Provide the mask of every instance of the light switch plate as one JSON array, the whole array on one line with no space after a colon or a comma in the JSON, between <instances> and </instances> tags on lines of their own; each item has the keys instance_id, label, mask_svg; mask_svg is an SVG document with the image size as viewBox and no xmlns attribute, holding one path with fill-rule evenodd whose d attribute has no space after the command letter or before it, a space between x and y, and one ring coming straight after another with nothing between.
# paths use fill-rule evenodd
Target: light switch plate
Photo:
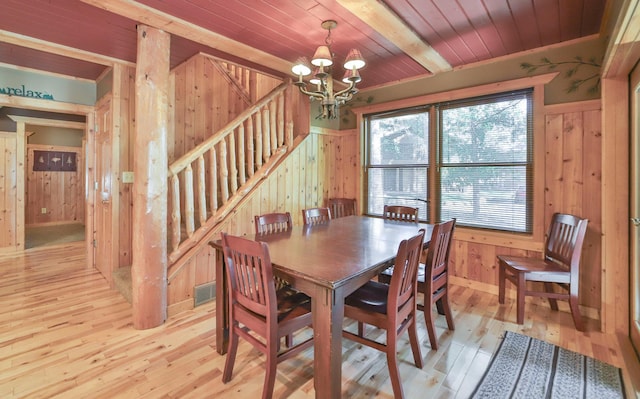
<instances>
[{"instance_id":1,"label":"light switch plate","mask_svg":"<svg viewBox=\"0 0 640 399\"><path fill-rule=\"evenodd\" d=\"M131 171L126 171L122 172L122 182L125 183L133 183L134 181L134 173Z\"/></svg>"}]
</instances>

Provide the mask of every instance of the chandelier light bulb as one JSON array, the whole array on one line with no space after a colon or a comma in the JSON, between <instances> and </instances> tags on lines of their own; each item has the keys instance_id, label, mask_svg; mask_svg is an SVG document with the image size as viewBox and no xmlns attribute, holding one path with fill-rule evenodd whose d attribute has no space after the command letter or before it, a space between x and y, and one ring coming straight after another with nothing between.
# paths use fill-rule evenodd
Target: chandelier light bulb
<instances>
[{"instance_id":1,"label":"chandelier light bulb","mask_svg":"<svg viewBox=\"0 0 640 399\"><path fill-rule=\"evenodd\" d=\"M357 83L361 81L361 78L357 69L353 68L354 69L347 69L342 79L343 82L348 84L352 82Z\"/></svg>"},{"instance_id":2,"label":"chandelier light bulb","mask_svg":"<svg viewBox=\"0 0 640 399\"><path fill-rule=\"evenodd\" d=\"M311 70L305 57L300 57L292 67L292 71L295 75L302 76L306 76L310 74Z\"/></svg>"},{"instance_id":3,"label":"chandelier light bulb","mask_svg":"<svg viewBox=\"0 0 640 399\"><path fill-rule=\"evenodd\" d=\"M365 66L365 62L359 50L355 49L351 49L348 54L343 65L345 69L350 70L355 69L359 69Z\"/></svg>"},{"instance_id":4,"label":"chandelier light bulb","mask_svg":"<svg viewBox=\"0 0 640 399\"><path fill-rule=\"evenodd\" d=\"M327 67L333 64L330 48L326 45L322 45L317 48L312 60L311 61L312 64L319 67L323 66Z\"/></svg>"}]
</instances>

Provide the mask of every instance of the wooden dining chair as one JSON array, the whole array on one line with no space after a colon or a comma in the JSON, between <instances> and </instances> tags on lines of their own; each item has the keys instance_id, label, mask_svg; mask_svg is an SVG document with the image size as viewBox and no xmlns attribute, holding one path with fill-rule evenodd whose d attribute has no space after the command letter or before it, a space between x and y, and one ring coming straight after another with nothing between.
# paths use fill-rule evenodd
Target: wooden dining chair
<instances>
[{"instance_id":1,"label":"wooden dining chair","mask_svg":"<svg viewBox=\"0 0 640 399\"><path fill-rule=\"evenodd\" d=\"M254 215L254 222L256 235L261 235L274 234L289 231L293 228L292 220L290 212L286 212L282 213L271 213L260 215ZM276 285L276 290L277 290L289 285L289 283L283 279L274 276L274 278ZM287 336L286 340L287 346L291 346L291 336Z\"/></svg>"},{"instance_id":2,"label":"wooden dining chair","mask_svg":"<svg viewBox=\"0 0 640 399\"><path fill-rule=\"evenodd\" d=\"M229 297L229 345L222 380L225 384L231 379L240 336L266 355L266 372L263 388L262 398L271 398L274 390L277 364L310 347L313 343L312 333L308 339L281 351L280 338L312 325L312 316L310 310L310 298L301 292L292 292L287 288L276 291L273 276L272 267L267 244L222 233L222 240Z\"/></svg>"},{"instance_id":3,"label":"wooden dining chair","mask_svg":"<svg viewBox=\"0 0 640 399\"><path fill-rule=\"evenodd\" d=\"M269 213L261 215L255 215L254 218L256 234L270 234L292 230L291 229L293 225L290 212L285 212L283 213Z\"/></svg>"},{"instance_id":4,"label":"wooden dining chair","mask_svg":"<svg viewBox=\"0 0 640 399\"><path fill-rule=\"evenodd\" d=\"M439 315L445 315L448 329L453 331L455 328L449 299L448 282L448 274L449 256L456 219L452 219L446 222L438 223L434 227L424 263L420 263L418 269L418 282L417 291L424 296L423 303L418 302L417 307L424 312L424 316L431 347L434 351L438 349L438 344L435 326L435 316L433 312L433 305L435 304ZM393 268L388 268L379 275L379 282L390 284Z\"/></svg>"},{"instance_id":5,"label":"wooden dining chair","mask_svg":"<svg viewBox=\"0 0 640 399\"><path fill-rule=\"evenodd\" d=\"M356 200L348 198L329 198L327 201L327 207L329 207L331 211L332 218L338 218L348 216L356 215Z\"/></svg>"},{"instance_id":6,"label":"wooden dining chair","mask_svg":"<svg viewBox=\"0 0 640 399\"><path fill-rule=\"evenodd\" d=\"M302 210L303 222L304 225L314 225L321 224L329 222L332 218L331 210L327 207L321 207L319 208L311 208Z\"/></svg>"},{"instance_id":7,"label":"wooden dining chair","mask_svg":"<svg viewBox=\"0 0 640 399\"><path fill-rule=\"evenodd\" d=\"M410 344L412 349L415 365L422 369L423 363L417 333L416 319L417 275L419 260L424 240L425 230L421 228L417 235L400 243L394 265L394 271L389 285L374 281L370 281L345 298L344 316L358 321L358 334L343 330L344 337L386 353L389 371L395 399L404 397L397 360L397 346L399 337L408 330ZM365 337L364 330L365 323L386 330L386 343L382 343L375 339Z\"/></svg>"},{"instance_id":8,"label":"wooden dining chair","mask_svg":"<svg viewBox=\"0 0 640 399\"><path fill-rule=\"evenodd\" d=\"M418 223L418 215L420 209L406 206L394 205L386 205L385 203L383 210L383 219L386 220L413 223ZM393 269L393 267L390 267L380 273L377 280L388 284L390 280Z\"/></svg>"},{"instance_id":9,"label":"wooden dining chair","mask_svg":"<svg viewBox=\"0 0 640 399\"><path fill-rule=\"evenodd\" d=\"M418 215L419 209L414 207L395 205L384 205L383 216L384 220L389 220L407 222L418 223Z\"/></svg>"},{"instance_id":10,"label":"wooden dining chair","mask_svg":"<svg viewBox=\"0 0 640 399\"><path fill-rule=\"evenodd\" d=\"M558 311L557 300L568 300L576 329L584 332L584 328L579 308L579 276L581 256L588 220L570 214L554 213L547 235L543 258L501 255L497 256L499 267L499 303L503 304L505 300L505 281L510 281L516 286L517 318L517 324L523 324L524 316L525 296L533 296L547 298L552 310ZM554 286L560 286L562 291L554 290ZM527 285L527 282L538 282L533 285Z\"/></svg>"}]
</instances>

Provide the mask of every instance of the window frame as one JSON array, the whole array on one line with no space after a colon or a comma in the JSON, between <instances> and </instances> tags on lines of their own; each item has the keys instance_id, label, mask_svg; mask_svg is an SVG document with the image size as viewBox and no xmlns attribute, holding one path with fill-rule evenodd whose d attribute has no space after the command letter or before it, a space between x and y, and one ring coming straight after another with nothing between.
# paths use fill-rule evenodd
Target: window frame
<instances>
[{"instance_id":1,"label":"window frame","mask_svg":"<svg viewBox=\"0 0 640 399\"><path fill-rule=\"evenodd\" d=\"M392 116L397 117L421 113L428 113L428 132L431 133L433 126L433 108L430 104L411 107L383 112L369 115L365 118L366 127L364 159L365 159L364 180L363 185L365 194L363 204L363 213L372 216L382 216L382 208L379 213L369 213L369 184L370 170L395 170L413 168L425 168L426 180L424 198L424 204L408 203L412 198L406 198L406 202L398 201L399 205L415 206L421 209L419 213L419 221L428 221L431 213L430 201L431 189L430 178L432 174L432 163L431 150L433 142L430 133L427 142L429 156L426 163L399 164L387 165L381 164L371 165L371 138L370 133L372 120L379 119ZM424 208L426 212L422 211Z\"/></svg>"},{"instance_id":2,"label":"window frame","mask_svg":"<svg viewBox=\"0 0 640 399\"><path fill-rule=\"evenodd\" d=\"M436 166L438 170L438 188L441 189L441 171L445 168L469 168L514 167L525 167L525 197L524 201L525 211L524 230L513 230L478 224L470 225L465 223L462 219L458 218L456 225L474 229L490 230L515 234L533 234L533 205L532 201L535 175L533 165L533 152L534 148L533 137L534 133L533 124L534 115L533 104L533 88L524 88L517 90L511 90L499 93L460 99L434 104L437 114L437 125L436 137L438 148ZM442 115L444 110L468 106L495 103L523 96L527 98L527 119L526 123L527 135L526 139L527 145L525 161L518 162L512 161L466 163L444 162L443 157L443 143L444 139ZM438 193L438 199L431 199L437 206L436 214L440 220L444 212L442 208L441 193Z\"/></svg>"},{"instance_id":3,"label":"window frame","mask_svg":"<svg viewBox=\"0 0 640 399\"><path fill-rule=\"evenodd\" d=\"M525 166L526 174L525 231L496 228L496 226L466 225L462 222L459 227L492 232L533 236L536 232L532 222L535 213L534 200L536 175L534 165L535 144L533 139L535 134L534 124L536 108L535 103L535 87L527 86L520 88L500 91L469 97L463 97L437 102L431 102L416 106L390 110L374 113L361 114L363 130L364 167L363 182L363 213L372 216L380 216L369 212L369 183L370 169L397 169L401 167L425 167L427 175L426 193L428 206L426 216L421 212L420 219L431 223L440 220L441 210L441 174L442 168L445 164L442 158L442 143L443 137L441 115L442 109L450 109L452 105L465 104L469 105L487 103L491 100L499 101L523 94L527 95L528 100L527 117L527 160L523 163L518 161L517 166ZM389 116L400 116L423 111L429 112L428 151L428 163L405 165L396 164L392 166L371 164L371 121ZM515 162L494 162L484 166L509 166Z\"/></svg>"}]
</instances>

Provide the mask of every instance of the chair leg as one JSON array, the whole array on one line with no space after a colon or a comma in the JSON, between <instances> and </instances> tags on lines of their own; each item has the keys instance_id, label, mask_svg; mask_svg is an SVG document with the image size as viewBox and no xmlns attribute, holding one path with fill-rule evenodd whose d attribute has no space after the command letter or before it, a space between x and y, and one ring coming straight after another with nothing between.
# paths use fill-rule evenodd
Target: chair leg
<instances>
[{"instance_id":1,"label":"chair leg","mask_svg":"<svg viewBox=\"0 0 640 399\"><path fill-rule=\"evenodd\" d=\"M581 315L579 308L578 297L574 295L570 295L569 303L571 311L575 326L578 331L585 331L584 328Z\"/></svg>"},{"instance_id":2,"label":"chair leg","mask_svg":"<svg viewBox=\"0 0 640 399\"><path fill-rule=\"evenodd\" d=\"M448 290L440 300L442 303L442 305L447 324L449 330L453 330L455 329L453 319L453 317L450 305L448 298Z\"/></svg>"},{"instance_id":3,"label":"chair leg","mask_svg":"<svg viewBox=\"0 0 640 399\"><path fill-rule=\"evenodd\" d=\"M230 326L230 333L228 349L226 357L222 380L224 384L225 383L229 382L231 379L237 351L238 345L238 341L239 337L234 330L234 326Z\"/></svg>"},{"instance_id":4,"label":"chair leg","mask_svg":"<svg viewBox=\"0 0 640 399\"><path fill-rule=\"evenodd\" d=\"M443 303L443 298L441 298L436 301L436 308L439 315L445 315L445 311Z\"/></svg>"},{"instance_id":5,"label":"chair leg","mask_svg":"<svg viewBox=\"0 0 640 399\"><path fill-rule=\"evenodd\" d=\"M287 348L291 348L293 345L293 335L291 334L287 334L285 338L285 344Z\"/></svg>"},{"instance_id":6,"label":"chair leg","mask_svg":"<svg viewBox=\"0 0 640 399\"><path fill-rule=\"evenodd\" d=\"M387 347L386 349L388 366L393 392L396 399L404 397L400 376L397 358L397 336L387 336ZM391 334L395 335L394 332L395 328L387 330L387 334Z\"/></svg>"},{"instance_id":7,"label":"chair leg","mask_svg":"<svg viewBox=\"0 0 640 399\"><path fill-rule=\"evenodd\" d=\"M499 301L500 304L504 304L505 300L505 268L504 264L500 261L499 262L499 293L498 297Z\"/></svg>"},{"instance_id":8,"label":"chair leg","mask_svg":"<svg viewBox=\"0 0 640 399\"><path fill-rule=\"evenodd\" d=\"M276 342L267 342L267 348L266 357L267 357L265 366L266 370L265 378L263 388L262 399L271 399L273 394L275 384L275 380L277 371L277 351L275 350ZM272 338L267 338L268 341ZM279 338L274 340L279 341Z\"/></svg>"},{"instance_id":9,"label":"chair leg","mask_svg":"<svg viewBox=\"0 0 640 399\"><path fill-rule=\"evenodd\" d=\"M548 298L549 303L552 310L557 311L559 310L557 303L557 300L554 298ZM553 292L553 284L551 283L545 282L544 284L545 290L546 292L551 293Z\"/></svg>"},{"instance_id":10,"label":"chair leg","mask_svg":"<svg viewBox=\"0 0 640 399\"><path fill-rule=\"evenodd\" d=\"M525 296L524 294L526 289L526 281L524 277L524 273L517 273L517 282L518 280L517 289L517 324L523 324L524 320L524 316Z\"/></svg>"},{"instance_id":11,"label":"chair leg","mask_svg":"<svg viewBox=\"0 0 640 399\"><path fill-rule=\"evenodd\" d=\"M424 316L427 329L431 347L434 351L438 349L437 338L435 332L435 324L432 312L432 308L425 303L424 310Z\"/></svg>"},{"instance_id":12,"label":"chair leg","mask_svg":"<svg viewBox=\"0 0 640 399\"><path fill-rule=\"evenodd\" d=\"M423 369L423 361L421 355L420 345L418 339L416 318L414 316L411 324L408 328L408 332L411 346L416 367Z\"/></svg>"},{"instance_id":13,"label":"chair leg","mask_svg":"<svg viewBox=\"0 0 640 399\"><path fill-rule=\"evenodd\" d=\"M358 334L361 338L362 337L364 336L365 328L365 324L362 322L358 322Z\"/></svg>"}]
</instances>

